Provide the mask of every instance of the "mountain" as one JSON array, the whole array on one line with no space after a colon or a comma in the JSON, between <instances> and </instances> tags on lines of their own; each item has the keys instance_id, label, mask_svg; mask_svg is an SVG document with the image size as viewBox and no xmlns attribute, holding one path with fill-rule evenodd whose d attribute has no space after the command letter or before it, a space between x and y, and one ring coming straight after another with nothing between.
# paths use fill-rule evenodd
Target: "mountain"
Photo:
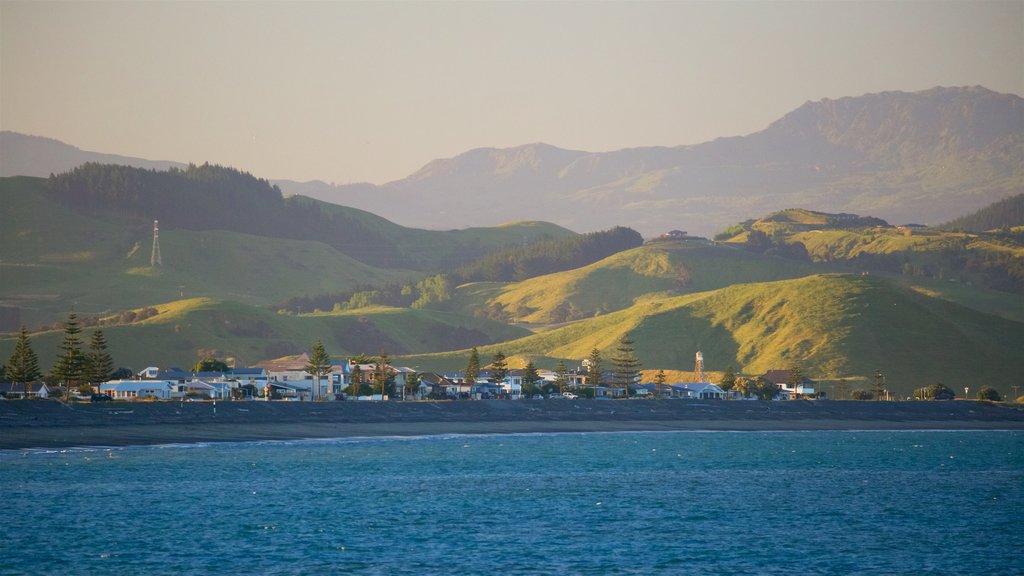
<instances>
[{"instance_id":1,"label":"mountain","mask_svg":"<svg viewBox=\"0 0 1024 576\"><path fill-rule=\"evenodd\" d=\"M0 177L21 176L46 177L50 175L68 171L85 163L116 164L154 170L166 170L172 167L184 168L185 164L167 161L155 161L119 155L85 151L78 148L53 139L7 131L0 131Z\"/></svg>"},{"instance_id":2,"label":"mountain","mask_svg":"<svg viewBox=\"0 0 1024 576\"><path fill-rule=\"evenodd\" d=\"M938 88L913 93L891 92L806 103L758 133L691 146L639 148L600 153L565 150L540 143L506 149L476 149L447 160L435 160L405 179L378 186L367 184L336 186L320 183L275 182L284 190L368 210L398 222L437 228L492 224L518 219L543 219L583 232L623 224L649 236L676 228L708 236L737 221L792 205L827 211L868 213L893 222L942 222L1024 190L1024 98L978 87Z\"/></svg>"}]
</instances>

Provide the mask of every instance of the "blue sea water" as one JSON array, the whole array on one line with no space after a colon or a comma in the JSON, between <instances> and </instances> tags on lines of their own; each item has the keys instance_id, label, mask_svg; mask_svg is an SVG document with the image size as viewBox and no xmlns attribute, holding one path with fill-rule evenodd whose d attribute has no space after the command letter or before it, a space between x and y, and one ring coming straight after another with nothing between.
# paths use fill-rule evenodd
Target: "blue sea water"
<instances>
[{"instance_id":1,"label":"blue sea water","mask_svg":"<svg viewBox=\"0 0 1024 576\"><path fill-rule=\"evenodd\" d=\"M0 452L0 574L909 574L1021 574L1024 570L1024 435L1020 432L925 432L680 432L451 436L183 445L85 450Z\"/></svg>"}]
</instances>

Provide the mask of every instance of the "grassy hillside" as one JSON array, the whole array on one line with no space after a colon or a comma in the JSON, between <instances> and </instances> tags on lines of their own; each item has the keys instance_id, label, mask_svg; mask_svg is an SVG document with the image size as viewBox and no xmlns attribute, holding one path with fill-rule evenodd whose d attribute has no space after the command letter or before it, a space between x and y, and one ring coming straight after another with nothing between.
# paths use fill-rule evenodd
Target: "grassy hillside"
<instances>
[{"instance_id":1,"label":"grassy hillside","mask_svg":"<svg viewBox=\"0 0 1024 576\"><path fill-rule=\"evenodd\" d=\"M362 310L357 313L290 315L278 314L261 307L207 298L191 298L155 306L157 314L138 323L101 326L116 364L138 370L151 365L188 367L201 356L234 357L239 365L249 365L259 361L308 350L316 339L321 339L330 354L338 357L363 353L374 354L384 350L391 354L423 353L519 338L527 334L526 330L484 320L467 319L443 312L405 309L382 309ZM47 372L56 354L63 332L52 330L32 335L31 344L40 359L40 367ZM13 350L14 336L8 335L0 340L0 358L8 358ZM83 330L83 342L88 342L92 329Z\"/></svg>"},{"instance_id":2,"label":"grassy hillside","mask_svg":"<svg viewBox=\"0 0 1024 576\"><path fill-rule=\"evenodd\" d=\"M1024 324L991 316L921 294L879 277L852 275L818 275L791 280L740 285L689 295L646 300L627 309L514 341L480 348L485 358L499 349L506 355L532 359L541 366L553 367L558 358L576 366L595 346L609 359L616 342L628 331L645 368L692 369L694 352L703 351L708 370L720 371L731 365L744 373L757 374L773 368L785 368L795 361L813 378L864 377L881 368L891 389L907 394L913 387L939 382L955 387L1000 383L1024 368L1024 358L1019 353L1019 343L1024 341ZM414 358L419 364L460 368L465 364L465 351Z\"/></svg>"},{"instance_id":3,"label":"grassy hillside","mask_svg":"<svg viewBox=\"0 0 1024 576\"><path fill-rule=\"evenodd\" d=\"M190 296L266 305L294 296L342 292L364 286L416 278L423 273L400 269L383 269L364 264L325 242L266 236L261 226L253 223L243 232L211 229L197 230L161 225L160 242L163 265L159 270L149 268L152 245L152 221L100 211L82 211L53 200L42 178L0 178L0 277L0 330L15 330L21 321L33 328L61 320L73 306L82 315L128 309ZM571 235L569 231L546 223L520 223L489 229L474 228L447 232L403 228L367 213L306 199L287 199L291 203L302 203L331 222L355 218L390 239L390 247L424 268L454 266L488 249L538 238ZM223 217L237 228L243 219L226 213Z\"/></svg>"},{"instance_id":4,"label":"grassy hillside","mask_svg":"<svg viewBox=\"0 0 1024 576\"><path fill-rule=\"evenodd\" d=\"M582 268L535 278L514 284L476 283L460 287L452 305L457 310L465 314L491 315L534 324L551 324L588 318L632 306L637 300L654 294L673 295L704 291L728 286L732 284L793 278L812 273L813 269L809 264L755 254L731 248L684 241L659 241L617 254Z\"/></svg>"}]
</instances>

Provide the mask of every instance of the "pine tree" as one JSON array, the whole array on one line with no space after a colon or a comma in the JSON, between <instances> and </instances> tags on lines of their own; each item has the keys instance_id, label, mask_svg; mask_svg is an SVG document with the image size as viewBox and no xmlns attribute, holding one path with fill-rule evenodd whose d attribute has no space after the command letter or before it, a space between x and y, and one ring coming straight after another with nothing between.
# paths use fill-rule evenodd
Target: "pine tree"
<instances>
[{"instance_id":1,"label":"pine tree","mask_svg":"<svg viewBox=\"0 0 1024 576\"><path fill-rule=\"evenodd\" d=\"M105 338L101 330L98 329L93 332L90 342L89 351L86 357L85 374L85 378L88 383L98 385L108 380L113 372L114 368L114 363L112 358L107 349Z\"/></svg>"},{"instance_id":2,"label":"pine tree","mask_svg":"<svg viewBox=\"0 0 1024 576\"><path fill-rule=\"evenodd\" d=\"M523 382L531 387L535 384L540 381L535 364L530 360L525 367L523 377Z\"/></svg>"},{"instance_id":3,"label":"pine tree","mask_svg":"<svg viewBox=\"0 0 1024 576\"><path fill-rule=\"evenodd\" d=\"M476 346L471 349L470 355L465 372L464 377L465 382L470 386L470 395L472 395L472 390L480 371L479 356Z\"/></svg>"},{"instance_id":4,"label":"pine tree","mask_svg":"<svg viewBox=\"0 0 1024 576\"><path fill-rule=\"evenodd\" d=\"M595 400L597 397L597 389L602 383L602 377L601 356L600 352L597 348L593 348L588 358L587 375L588 384L593 386Z\"/></svg>"},{"instance_id":5,"label":"pine tree","mask_svg":"<svg viewBox=\"0 0 1024 576\"><path fill-rule=\"evenodd\" d=\"M666 375L663 369L659 369L655 376L654 382L656 386L657 394L660 398L664 392L662 390L664 385L666 382Z\"/></svg>"},{"instance_id":6,"label":"pine tree","mask_svg":"<svg viewBox=\"0 0 1024 576\"><path fill-rule=\"evenodd\" d=\"M627 332L620 340L612 360L615 368L615 374L616 384L622 387L627 398L629 397L629 387L636 384L639 380L640 368L641 364L635 353L634 344Z\"/></svg>"},{"instance_id":7,"label":"pine tree","mask_svg":"<svg viewBox=\"0 0 1024 576\"><path fill-rule=\"evenodd\" d=\"M795 363L789 368L788 373L787 384L792 390L794 399L800 397L797 391L803 383L803 374L801 366L797 363Z\"/></svg>"},{"instance_id":8,"label":"pine tree","mask_svg":"<svg viewBox=\"0 0 1024 576\"><path fill-rule=\"evenodd\" d=\"M560 393L564 393L568 382L568 370L563 361L560 361L556 367L555 371L556 377L556 383Z\"/></svg>"},{"instance_id":9,"label":"pine tree","mask_svg":"<svg viewBox=\"0 0 1024 576\"><path fill-rule=\"evenodd\" d=\"M390 363L388 354L382 351L379 357L375 362L373 376L375 393L379 389L382 401L386 393L385 388L390 376Z\"/></svg>"},{"instance_id":10,"label":"pine tree","mask_svg":"<svg viewBox=\"0 0 1024 576\"><path fill-rule=\"evenodd\" d=\"M309 359L309 363L304 367L305 371L313 376L315 383L315 388L312 397L313 401L320 397L320 380L331 372L330 358L319 338L314 344Z\"/></svg>"},{"instance_id":11,"label":"pine tree","mask_svg":"<svg viewBox=\"0 0 1024 576\"><path fill-rule=\"evenodd\" d=\"M496 382L503 382L507 376L509 371L505 355L499 350L494 356L491 365L491 371L493 378Z\"/></svg>"},{"instance_id":12,"label":"pine tree","mask_svg":"<svg viewBox=\"0 0 1024 576\"><path fill-rule=\"evenodd\" d=\"M70 399L71 388L75 388L84 380L84 355L80 348L81 344L79 336L81 329L76 313L70 312L64 326L64 336L59 348L60 352L52 370L54 378L65 387L65 398Z\"/></svg>"},{"instance_id":13,"label":"pine tree","mask_svg":"<svg viewBox=\"0 0 1024 576\"><path fill-rule=\"evenodd\" d=\"M357 361L351 372L350 394L352 398L356 398L360 395L362 383L363 383L362 371Z\"/></svg>"},{"instance_id":14,"label":"pine tree","mask_svg":"<svg viewBox=\"0 0 1024 576\"><path fill-rule=\"evenodd\" d=\"M736 381L736 376L732 367L730 366L723 374L720 383L721 388L728 393L732 390L735 385Z\"/></svg>"},{"instance_id":15,"label":"pine tree","mask_svg":"<svg viewBox=\"0 0 1024 576\"><path fill-rule=\"evenodd\" d=\"M31 347L27 330L25 326L21 325L18 338L13 352L7 363L6 370L6 375L10 382L24 384L26 397L31 390L31 383L39 379L41 375L38 364L38 358Z\"/></svg>"}]
</instances>

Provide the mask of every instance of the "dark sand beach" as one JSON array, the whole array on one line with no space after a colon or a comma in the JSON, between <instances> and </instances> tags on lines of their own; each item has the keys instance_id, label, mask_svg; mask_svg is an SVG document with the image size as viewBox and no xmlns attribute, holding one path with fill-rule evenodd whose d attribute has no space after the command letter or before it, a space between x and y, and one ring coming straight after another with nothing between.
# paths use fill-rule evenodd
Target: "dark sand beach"
<instances>
[{"instance_id":1,"label":"dark sand beach","mask_svg":"<svg viewBox=\"0 0 1024 576\"><path fill-rule=\"evenodd\" d=\"M343 437L552 432L703 430L747 431L756 430L1024 430L1024 408L973 401L918 402L793 401L789 402L654 400L605 401L549 400L545 401L378 402L334 402L314 403L278 402L111 402L92 404L64 404L53 401L0 401L0 449L49 448Z\"/></svg>"}]
</instances>

